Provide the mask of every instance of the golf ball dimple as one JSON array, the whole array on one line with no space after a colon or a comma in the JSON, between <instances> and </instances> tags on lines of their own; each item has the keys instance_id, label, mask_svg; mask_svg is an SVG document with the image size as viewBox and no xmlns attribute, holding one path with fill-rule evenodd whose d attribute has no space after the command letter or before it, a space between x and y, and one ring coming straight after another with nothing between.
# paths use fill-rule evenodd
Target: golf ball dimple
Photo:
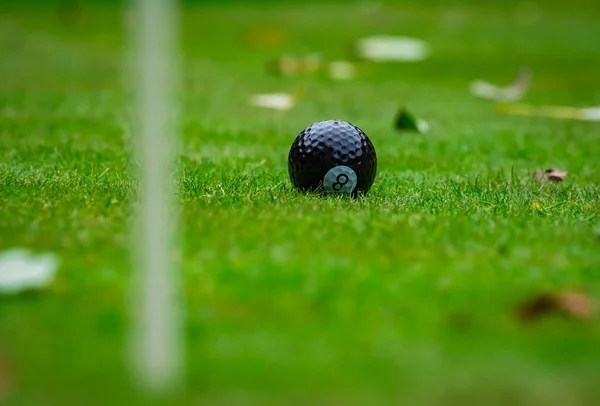
<instances>
[{"instance_id":1,"label":"golf ball dimple","mask_svg":"<svg viewBox=\"0 0 600 406\"><path fill-rule=\"evenodd\" d=\"M288 159L288 167L291 180L294 186L301 191L323 191L327 193L345 193L355 196L359 193L367 193L375 178L377 167L377 160L375 150L370 140L362 130L350 123L340 120L327 120L317 122L304 129L296 138L291 147Z\"/></svg>"}]
</instances>

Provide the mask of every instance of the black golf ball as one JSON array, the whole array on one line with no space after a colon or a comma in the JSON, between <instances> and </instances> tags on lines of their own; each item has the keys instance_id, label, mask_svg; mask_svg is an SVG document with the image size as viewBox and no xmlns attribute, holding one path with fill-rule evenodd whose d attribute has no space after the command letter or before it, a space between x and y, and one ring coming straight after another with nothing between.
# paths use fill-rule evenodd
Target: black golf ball
<instances>
[{"instance_id":1,"label":"black golf ball","mask_svg":"<svg viewBox=\"0 0 600 406\"><path fill-rule=\"evenodd\" d=\"M291 147L288 159L288 169L292 183L299 191L323 192L327 194L347 194L353 196L366 193L371 187L375 179L377 167L377 159L375 149L367 136L361 129L350 123L340 120L328 120L316 122L304 129L297 137Z\"/></svg>"}]
</instances>

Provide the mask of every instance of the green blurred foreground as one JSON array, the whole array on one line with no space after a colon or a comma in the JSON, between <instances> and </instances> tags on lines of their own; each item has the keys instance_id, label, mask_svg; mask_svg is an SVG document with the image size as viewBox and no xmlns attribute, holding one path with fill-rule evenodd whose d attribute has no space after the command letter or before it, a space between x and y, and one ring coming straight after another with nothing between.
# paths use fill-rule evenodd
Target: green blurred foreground
<instances>
[{"instance_id":1,"label":"green blurred foreground","mask_svg":"<svg viewBox=\"0 0 600 406\"><path fill-rule=\"evenodd\" d=\"M186 390L169 404L276 404L328 405L379 404L599 405L600 323L550 315L536 323L519 323L514 310L522 301L544 292L579 288L600 299L600 243L593 233L600 213L598 159L600 155L599 124L496 115L491 104L468 94L468 82L479 78L506 85L523 64L533 69L533 84L524 102L582 106L600 105L599 7L590 2L504 4L498 7L415 2L374 8L370 3L273 5L189 5L183 12L185 55L181 152L176 176L183 226L181 271L184 275L188 374ZM131 104L123 85L125 18L117 6L33 7L3 6L0 23L0 249L20 246L59 254L63 264L54 285L39 293L0 299L0 389L9 388L6 405L131 404L137 402L124 361L128 327L129 231L136 186L128 165L133 143L128 116ZM287 153L295 135L311 122L338 117L360 126L371 138L379 155L379 173L371 193L364 200L321 199L293 192L287 176ZM418 64L359 64L357 79L341 83L322 76L283 78L267 74L264 63L285 53L301 55L319 51L327 60L349 59L348 51L357 38L375 34L414 35L431 43L432 58ZM248 103L251 93L296 92L303 95L293 110L282 112L252 108ZM391 124L398 107L406 104L433 127L429 134L396 133ZM531 171L551 167L570 171L562 184L543 184L530 180Z\"/></svg>"}]
</instances>

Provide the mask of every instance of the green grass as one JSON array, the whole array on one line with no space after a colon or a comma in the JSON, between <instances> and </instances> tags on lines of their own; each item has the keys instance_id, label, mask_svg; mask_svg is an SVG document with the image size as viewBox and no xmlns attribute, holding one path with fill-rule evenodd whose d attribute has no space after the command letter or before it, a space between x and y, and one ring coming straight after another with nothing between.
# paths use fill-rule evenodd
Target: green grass
<instances>
[{"instance_id":1,"label":"green grass","mask_svg":"<svg viewBox=\"0 0 600 406\"><path fill-rule=\"evenodd\" d=\"M374 16L353 3L187 5L183 15L184 69L182 92L182 140L176 173L182 221L182 271L186 317L187 387L171 404L454 404L589 405L599 402L600 322L551 317L527 326L517 322L513 309L524 299L545 291L580 288L600 299L600 243L594 235L600 213L599 124L495 115L492 105L468 94L469 81L479 78L507 84L520 66L530 66L535 77L525 102L587 106L600 104L599 8L592 1L541 5L537 21L521 17L528 10L507 1L495 7L414 1L401 5L387 4ZM123 73L126 51L120 8L108 5L83 6L77 19L64 23L52 6L15 5L3 7L0 22L0 250L18 246L57 253L63 262L56 281L47 291L0 300L0 350L13 375L8 405L127 404L140 400L130 385L123 357L127 340L132 208L136 197L130 118L131 99ZM363 200L325 199L295 193L287 177L287 152L295 136L311 122L334 117L345 119L365 129L378 151L379 169L373 189ZM431 58L419 64L360 64L357 80L336 83L324 77L283 78L267 75L264 62L285 53L321 52L326 59L348 59L348 47L362 35L379 34L415 35L429 41L434 51ZM298 106L286 113L254 109L247 104L250 93L303 90ZM392 127L393 116L402 104L432 124L428 135L398 134ZM530 180L531 171L550 167L570 171L563 184L542 184ZM281 31L282 44L271 46L243 40L260 25Z\"/></svg>"}]
</instances>

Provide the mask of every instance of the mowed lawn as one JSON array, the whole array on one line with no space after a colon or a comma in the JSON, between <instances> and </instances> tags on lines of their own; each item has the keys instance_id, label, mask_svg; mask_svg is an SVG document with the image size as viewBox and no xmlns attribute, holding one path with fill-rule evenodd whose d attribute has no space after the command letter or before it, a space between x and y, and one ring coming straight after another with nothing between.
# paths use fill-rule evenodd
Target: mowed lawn
<instances>
[{"instance_id":1,"label":"mowed lawn","mask_svg":"<svg viewBox=\"0 0 600 406\"><path fill-rule=\"evenodd\" d=\"M507 85L521 66L530 66L534 78L524 103L582 106L600 105L600 7L594 1L502 2L496 6L415 0L399 3L340 2L336 3L188 3L182 11L184 55L181 93L181 138L176 173L181 231L181 299L185 309L187 380L185 391L169 404L303 404L590 405L599 402L600 322L550 315L534 323L521 323L514 314L520 303L542 293L578 289L600 300L600 165L600 124L502 115L467 91L471 80L484 79ZM132 219L136 196L133 153L131 78L127 73L127 15L117 4L89 4L74 8L15 1L0 8L0 250L16 247L58 254L62 263L55 282L40 293L0 298L0 387L8 387L8 405L132 404L137 400L126 367ZM294 192L287 175L287 154L295 136L313 121L340 118L360 126L370 137L378 153L378 174L371 192L363 199L323 199ZM336 82L324 75L290 78L269 74L266 62L285 54L301 56L318 51L326 60L351 60L354 41L373 34L412 35L430 42L431 58L415 64L358 64L356 79ZM299 97L293 109L283 112L250 107L250 94L287 91ZM424 135L395 132L392 119L402 105L430 123L431 131ZM553 167L569 171L563 183L545 184L531 180L531 172Z\"/></svg>"}]
</instances>

